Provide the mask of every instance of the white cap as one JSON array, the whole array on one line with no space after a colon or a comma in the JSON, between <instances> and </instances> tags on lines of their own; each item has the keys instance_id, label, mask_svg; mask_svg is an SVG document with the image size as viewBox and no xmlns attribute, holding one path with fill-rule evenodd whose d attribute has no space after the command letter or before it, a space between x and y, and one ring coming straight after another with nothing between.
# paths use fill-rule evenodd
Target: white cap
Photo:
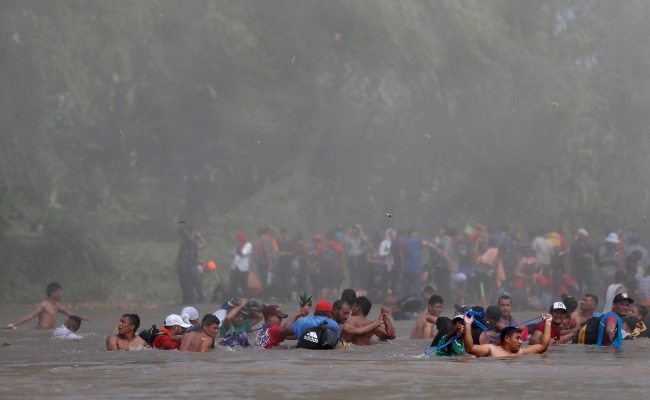
<instances>
[{"instance_id":1,"label":"white cap","mask_svg":"<svg viewBox=\"0 0 650 400\"><path fill-rule=\"evenodd\" d=\"M609 234L605 240L606 242L618 244L620 242L616 233L613 232Z\"/></svg>"},{"instance_id":2,"label":"white cap","mask_svg":"<svg viewBox=\"0 0 650 400\"><path fill-rule=\"evenodd\" d=\"M582 236L587 237L589 236L589 233L585 230L587 229L581 228L578 230L578 234Z\"/></svg>"},{"instance_id":3,"label":"white cap","mask_svg":"<svg viewBox=\"0 0 650 400\"><path fill-rule=\"evenodd\" d=\"M552 304L551 311L559 310L560 309L565 311L566 312L567 310L565 304L561 302L556 302Z\"/></svg>"},{"instance_id":4,"label":"white cap","mask_svg":"<svg viewBox=\"0 0 650 400\"><path fill-rule=\"evenodd\" d=\"M164 324L165 327L169 327L177 325L183 328L188 328L192 326L188 323L185 323L182 318L178 315L174 314L171 314L165 319Z\"/></svg>"},{"instance_id":5,"label":"white cap","mask_svg":"<svg viewBox=\"0 0 650 400\"><path fill-rule=\"evenodd\" d=\"M183 316L183 314L187 315L188 319L191 320L197 320L199 319L199 315L197 310L193 307L184 307L181 312L181 316Z\"/></svg>"},{"instance_id":6,"label":"white cap","mask_svg":"<svg viewBox=\"0 0 650 400\"><path fill-rule=\"evenodd\" d=\"M215 315L220 321L224 321L225 320L228 313L227 310L223 309L221 309L216 311L212 314Z\"/></svg>"}]
</instances>

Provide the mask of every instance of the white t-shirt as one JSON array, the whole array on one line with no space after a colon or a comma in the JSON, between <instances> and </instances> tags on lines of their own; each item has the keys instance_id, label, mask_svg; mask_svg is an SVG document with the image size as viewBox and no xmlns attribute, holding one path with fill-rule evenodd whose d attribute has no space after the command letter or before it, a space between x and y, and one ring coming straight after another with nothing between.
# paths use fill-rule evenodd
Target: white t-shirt
<instances>
[{"instance_id":1,"label":"white t-shirt","mask_svg":"<svg viewBox=\"0 0 650 400\"><path fill-rule=\"evenodd\" d=\"M78 335L77 335L71 331L63 325L62 326L56 329L53 333L51 339L59 339L78 340L82 339L82 337Z\"/></svg>"},{"instance_id":2,"label":"white t-shirt","mask_svg":"<svg viewBox=\"0 0 650 400\"><path fill-rule=\"evenodd\" d=\"M536 251L536 258L539 264L546 265L550 265L551 261L551 258L554 253L554 249L553 245L550 241L545 238L540 236L534 239L531 245L531 248Z\"/></svg>"},{"instance_id":3,"label":"white t-shirt","mask_svg":"<svg viewBox=\"0 0 650 400\"><path fill-rule=\"evenodd\" d=\"M247 242L243 247L241 252L243 256L237 255L237 247L236 245L232 253L234 257L233 263L231 267L233 270L237 269L242 272L249 272L249 263L252 252L252 246L250 242Z\"/></svg>"},{"instance_id":4,"label":"white t-shirt","mask_svg":"<svg viewBox=\"0 0 650 400\"><path fill-rule=\"evenodd\" d=\"M608 312L612 311L612 306L616 291L623 284L616 283L612 283L614 284L609 285L608 290L607 288L606 295L604 308L602 314L608 313Z\"/></svg>"}]
</instances>

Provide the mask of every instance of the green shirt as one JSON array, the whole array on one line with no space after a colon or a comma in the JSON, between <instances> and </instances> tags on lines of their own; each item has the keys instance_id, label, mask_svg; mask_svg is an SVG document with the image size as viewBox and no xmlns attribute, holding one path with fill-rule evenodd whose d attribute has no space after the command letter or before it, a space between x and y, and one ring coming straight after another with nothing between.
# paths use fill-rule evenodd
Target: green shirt
<instances>
[{"instance_id":1,"label":"green shirt","mask_svg":"<svg viewBox=\"0 0 650 400\"><path fill-rule=\"evenodd\" d=\"M459 337L444 348L441 347L436 350L436 356L457 356L461 354L465 351L464 343L462 341L460 337ZM443 336L440 340L439 344L444 345L448 341L450 334L448 334Z\"/></svg>"},{"instance_id":2,"label":"green shirt","mask_svg":"<svg viewBox=\"0 0 650 400\"><path fill-rule=\"evenodd\" d=\"M230 334L250 331L251 329L249 320L244 320L243 324L239 327L237 328L235 327L231 324L229 329L226 330L224 325L221 325L220 330L220 335L219 333L220 338L224 338L228 335Z\"/></svg>"}]
</instances>

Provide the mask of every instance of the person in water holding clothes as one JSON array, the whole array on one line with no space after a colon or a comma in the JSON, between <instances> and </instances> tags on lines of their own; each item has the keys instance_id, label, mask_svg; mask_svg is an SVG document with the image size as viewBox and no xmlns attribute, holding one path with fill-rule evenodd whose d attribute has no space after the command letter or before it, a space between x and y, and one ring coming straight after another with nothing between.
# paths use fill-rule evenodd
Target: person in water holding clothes
<instances>
[{"instance_id":1,"label":"person in water holding clothes","mask_svg":"<svg viewBox=\"0 0 650 400\"><path fill-rule=\"evenodd\" d=\"M167 317L164 322L164 325L154 339L152 343L153 348L164 350L174 350L179 349L183 337L184 329L191 328L190 324L183 321L182 317L173 313Z\"/></svg>"},{"instance_id":2,"label":"person in water holding clothes","mask_svg":"<svg viewBox=\"0 0 650 400\"><path fill-rule=\"evenodd\" d=\"M465 330L463 340L466 352L477 357L500 357L515 356L525 354L540 354L545 352L548 348L551 338L551 320L552 318L550 314L543 314L542 316L545 327L540 344L532 345L526 348L521 348L522 343L521 334L515 327L509 326L503 329L500 336L502 342L498 345L491 344L475 345L470 328ZM464 318L465 326L470 326L474 322L474 318L466 314Z\"/></svg>"}]
</instances>

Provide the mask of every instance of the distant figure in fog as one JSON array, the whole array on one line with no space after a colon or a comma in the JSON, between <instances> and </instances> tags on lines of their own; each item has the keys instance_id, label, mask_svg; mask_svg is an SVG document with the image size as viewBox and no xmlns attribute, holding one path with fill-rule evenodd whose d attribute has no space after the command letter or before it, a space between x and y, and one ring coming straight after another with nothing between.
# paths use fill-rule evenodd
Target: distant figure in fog
<instances>
[{"instance_id":1,"label":"distant figure in fog","mask_svg":"<svg viewBox=\"0 0 650 400\"><path fill-rule=\"evenodd\" d=\"M622 271L617 271L615 274L615 279L614 283L610 284L607 289L606 293L605 302L602 314L605 314L612 311L613 300L615 296L621 293L627 293L627 289L624 285L627 277L626 273Z\"/></svg>"},{"instance_id":2,"label":"distant figure in fog","mask_svg":"<svg viewBox=\"0 0 650 400\"><path fill-rule=\"evenodd\" d=\"M198 250L206 246L206 242L198 231L194 230L192 226L178 221L177 215L172 218L172 223L176 230L181 237L181 243L177 258L177 272L182 292L182 304L189 304L204 301L205 297L203 290L202 273L203 273L198 256ZM194 293L196 290L196 299Z\"/></svg>"},{"instance_id":3,"label":"distant figure in fog","mask_svg":"<svg viewBox=\"0 0 650 400\"><path fill-rule=\"evenodd\" d=\"M243 232L238 232L236 236L236 243L231 255L233 262L231 266L230 281L230 286L231 296L247 297L249 292L248 288L249 268L250 259L252 254L252 245L248 240L246 234Z\"/></svg>"},{"instance_id":4,"label":"distant figure in fog","mask_svg":"<svg viewBox=\"0 0 650 400\"><path fill-rule=\"evenodd\" d=\"M16 329L20 325L31 320L37 316L39 321L35 329L53 329L56 322L56 314L61 313L69 317L78 317L84 321L91 321L88 317L78 315L64 308L59 302L62 297L62 288L58 283L52 282L46 286L46 293L48 298L39 304L36 309L15 323L8 325L8 328Z\"/></svg>"},{"instance_id":5,"label":"distant figure in fog","mask_svg":"<svg viewBox=\"0 0 650 400\"><path fill-rule=\"evenodd\" d=\"M179 350L183 352L207 352L212 346L213 342L219 331L220 327L219 328L220 321L217 317L211 314L206 314L202 319L199 332L192 332L183 336Z\"/></svg>"},{"instance_id":6,"label":"distant figure in fog","mask_svg":"<svg viewBox=\"0 0 650 400\"><path fill-rule=\"evenodd\" d=\"M648 267L648 254L647 250L640 244L640 236L637 232L632 232L629 237L630 245L624 249L624 257L626 258L630 256L634 250L638 250L642 253L641 262L644 267Z\"/></svg>"},{"instance_id":7,"label":"distant figure in fog","mask_svg":"<svg viewBox=\"0 0 650 400\"><path fill-rule=\"evenodd\" d=\"M106 342L106 350L110 351L119 350L123 350L128 351L137 348L146 347L146 342L136 334L136 332L140 325L140 317L136 314L124 314L120 320L118 326L118 333L116 334L109 335Z\"/></svg>"}]
</instances>

